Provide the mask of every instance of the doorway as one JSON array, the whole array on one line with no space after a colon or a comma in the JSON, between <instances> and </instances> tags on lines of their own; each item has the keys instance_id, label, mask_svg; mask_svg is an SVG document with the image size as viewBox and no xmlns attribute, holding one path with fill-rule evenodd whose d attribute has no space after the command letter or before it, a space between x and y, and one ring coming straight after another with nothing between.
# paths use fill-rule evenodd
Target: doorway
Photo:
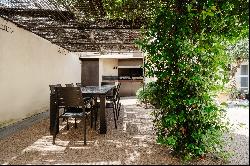
<instances>
[{"instance_id":1,"label":"doorway","mask_svg":"<svg viewBox=\"0 0 250 166\"><path fill-rule=\"evenodd\" d=\"M97 58L82 58L81 61L82 62L81 67L81 83L85 86L98 86L99 84L99 59Z\"/></svg>"}]
</instances>

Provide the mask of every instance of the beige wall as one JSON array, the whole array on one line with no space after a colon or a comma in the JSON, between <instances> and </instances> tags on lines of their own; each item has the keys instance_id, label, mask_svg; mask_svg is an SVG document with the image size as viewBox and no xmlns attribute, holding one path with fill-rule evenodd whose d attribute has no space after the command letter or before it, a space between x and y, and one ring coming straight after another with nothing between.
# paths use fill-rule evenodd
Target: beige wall
<instances>
[{"instance_id":1,"label":"beige wall","mask_svg":"<svg viewBox=\"0 0 250 166\"><path fill-rule=\"evenodd\" d=\"M99 59L99 85L101 85L102 80L102 76L118 76L118 69L113 69L113 67L117 67L118 65L118 59L111 59L113 58L107 59L101 59L103 58Z\"/></svg>"},{"instance_id":2,"label":"beige wall","mask_svg":"<svg viewBox=\"0 0 250 166\"><path fill-rule=\"evenodd\" d=\"M103 73L103 59L99 59L99 86L101 86L102 77Z\"/></svg>"},{"instance_id":3,"label":"beige wall","mask_svg":"<svg viewBox=\"0 0 250 166\"><path fill-rule=\"evenodd\" d=\"M118 76L118 69L113 69L114 67L118 67L118 59L102 59L103 63L102 69L103 71L102 75L107 76Z\"/></svg>"},{"instance_id":4,"label":"beige wall","mask_svg":"<svg viewBox=\"0 0 250 166\"><path fill-rule=\"evenodd\" d=\"M142 66L143 64L143 59L141 58L139 59L119 59L118 64L120 66Z\"/></svg>"},{"instance_id":5,"label":"beige wall","mask_svg":"<svg viewBox=\"0 0 250 166\"><path fill-rule=\"evenodd\" d=\"M17 27L15 25L0 18L0 25L7 27L13 31L12 33L0 29L0 107L0 123L6 122L12 119L17 120L24 118L33 114L45 111L49 109L49 84L61 83L62 84L74 82L72 83L80 82L81 66L78 56L50 43L50 42L32 33Z\"/></svg>"}]
</instances>

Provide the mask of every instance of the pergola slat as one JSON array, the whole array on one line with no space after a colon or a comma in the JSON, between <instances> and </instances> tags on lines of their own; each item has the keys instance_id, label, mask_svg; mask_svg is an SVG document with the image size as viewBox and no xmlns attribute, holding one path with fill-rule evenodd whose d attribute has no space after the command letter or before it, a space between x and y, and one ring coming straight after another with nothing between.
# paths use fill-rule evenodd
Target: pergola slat
<instances>
[{"instance_id":1,"label":"pergola slat","mask_svg":"<svg viewBox=\"0 0 250 166\"><path fill-rule=\"evenodd\" d=\"M92 10L98 16L93 19L85 19L80 21L67 7L59 8L59 6L55 0L46 0L42 1L26 0L25 3L20 3L25 0L19 0L17 1L9 1L9 5L1 3L0 10L0 17L12 22L18 26L34 33L70 51L76 52L93 51L99 51L104 49L108 51L117 51L124 50L126 51L137 50L137 47L135 46L133 41L139 36L139 28L146 22L138 18L133 21L123 20L115 20L105 19L105 14L101 0L92 0L91 3L86 1L84 6L79 6L79 8L84 8L88 11Z\"/></svg>"}]
</instances>

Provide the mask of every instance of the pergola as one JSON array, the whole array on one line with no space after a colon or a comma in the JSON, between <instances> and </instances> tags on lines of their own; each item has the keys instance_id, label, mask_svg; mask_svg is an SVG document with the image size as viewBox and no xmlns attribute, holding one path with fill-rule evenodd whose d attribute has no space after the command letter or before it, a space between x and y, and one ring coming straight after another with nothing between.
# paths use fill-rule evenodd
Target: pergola
<instances>
[{"instance_id":1,"label":"pergola","mask_svg":"<svg viewBox=\"0 0 250 166\"><path fill-rule=\"evenodd\" d=\"M134 43L134 39L139 38L139 31L142 25L146 23L144 19L138 18L133 20L117 19L107 19L106 14L103 8L102 0L84 0L82 6L77 7L85 11L85 13L92 13L96 14L94 18L89 17L79 20L75 13L72 12L69 7L60 4L55 0L0 0L0 17L1 17L16 24L17 26L25 29L43 38L48 40L52 43L62 47L71 52L112 52L116 51L121 52L127 52L139 50Z\"/></svg>"}]
</instances>

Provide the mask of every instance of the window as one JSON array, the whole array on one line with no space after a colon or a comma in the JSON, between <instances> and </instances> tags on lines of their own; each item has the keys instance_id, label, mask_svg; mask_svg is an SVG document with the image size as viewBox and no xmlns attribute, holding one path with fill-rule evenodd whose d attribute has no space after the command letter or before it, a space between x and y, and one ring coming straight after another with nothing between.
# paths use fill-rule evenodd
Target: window
<instances>
[{"instance_id":1,"label":"window","mask_svg":"<svg viewBox=\"0 0 250 166\"><path fill-rule=\"evenodd\" d=\"M240 72L240 88L241 92L243 92L248 93L249 91L249 80L248 82L249 78L249 65L241 65Z\"/></svg>"},{"instance_id":2,"label":"window","mask_svg":"<svg viewBox=\"0 0 250 166\"><path fill-rule=\"evenodd\" d=\"M248 75L248 65L241 65L241 75Z\"/></svg>"}]
</instances>

